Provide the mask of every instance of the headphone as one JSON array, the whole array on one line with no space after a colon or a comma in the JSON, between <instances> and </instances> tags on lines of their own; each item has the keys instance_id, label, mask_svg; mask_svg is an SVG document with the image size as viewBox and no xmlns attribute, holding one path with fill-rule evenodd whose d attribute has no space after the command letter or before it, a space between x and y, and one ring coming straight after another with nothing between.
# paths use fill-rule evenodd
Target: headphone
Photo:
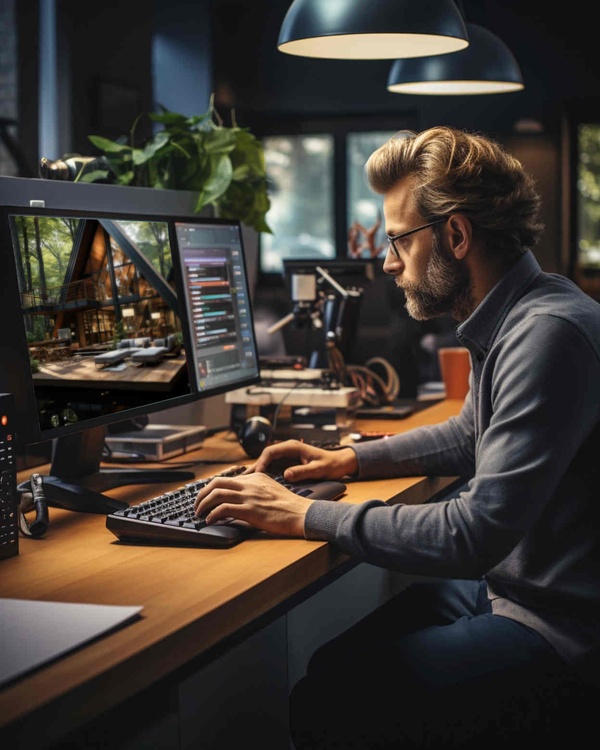
<instances>
[{"instance_id":1,"label":"headphone","mask_svg":"<svg viewBox=\"0 0 600 750\"><path fill-rule=\"evenodd\" d=\"M24 536L33 537L41 537L47 530L49 522L47 502L45 496L42 485L42 477L38 474L34 472L29 480L18 485L17 490L19 494L18 513L18 522L19 528ZM36 516L34 522L29 522L24 514L34 508L36 512Z\"/></svg>"}]
</instances>

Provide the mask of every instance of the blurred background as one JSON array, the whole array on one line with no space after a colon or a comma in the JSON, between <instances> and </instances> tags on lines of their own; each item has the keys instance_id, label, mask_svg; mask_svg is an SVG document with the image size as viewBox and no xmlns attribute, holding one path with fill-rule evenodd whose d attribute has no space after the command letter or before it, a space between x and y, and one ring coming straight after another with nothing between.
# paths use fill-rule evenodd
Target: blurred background
<instances>
[{"instance_id":1,"label":"blurred background","mask_svg":"<svg viewBox=\"0 0 600 750\"><path fill-rule=\"evenodd\" d=\"M98 135L113 139L128 134L137 115L158 111L158 105L189 116L204 114L214 92L216 109L226 123L248 127L264 144L271 207L266 219L274 234L244 231L261 354L310 354L316 333L289 325L273 336L266 329L292 308L282 271L283 259L376 258L374 280L366 282L353 355L355 365L384 355L400 373L401 397L415 396L420 383L439 379L437 347L454 344L455 321L443 318L421 323L407 317L402 294L381 271L383 242L382 200L366 186L362 171L368 155L398 130L449 125L489 135L509 149L535 178L543 201L542 216L547 230L534 252L544 271L565 274L595 298L600 298L600 127L599 66L594 28L579 9L524 0L463 4L467 21L482 25L500 37L516 57L526 88L513 93L447 96L396 94L385 88L392 61L307 59L279 53L276 38L291 0L217 0L83 3L72 0L0 1L0 20L3 44L0 54L0 176L37 178L39 158L56 159L67 153L99 155L87 136ZM369 242L349 244L349 230L356 221L370 231ZM135 133L140 141L152 133L153 122L142 115Z\"/></svg>"}]
</instances>

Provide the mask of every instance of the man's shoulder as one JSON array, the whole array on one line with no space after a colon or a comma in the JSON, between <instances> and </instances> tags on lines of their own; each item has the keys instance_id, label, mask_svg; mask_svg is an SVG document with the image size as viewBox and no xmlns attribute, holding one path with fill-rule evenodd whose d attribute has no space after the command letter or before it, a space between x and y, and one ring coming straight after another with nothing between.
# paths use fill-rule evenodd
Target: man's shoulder
<instances>
[{"instance_id":1,"label":"man's shoulder","mask_svg":"<svg viewBox=\"0 0 600 750\"><path fill-rule=\"evenodd\" d=\"M550 331L565 328L575 335L579 334L585 337L600 358L600 304L587 295L571 281L560 275L542 273L512 308L504 321L498 339L527 331L533 336L541 335L545 331ZM563 321L565 325L561 325L556 321Z\"/></svg>"}]
</instances>

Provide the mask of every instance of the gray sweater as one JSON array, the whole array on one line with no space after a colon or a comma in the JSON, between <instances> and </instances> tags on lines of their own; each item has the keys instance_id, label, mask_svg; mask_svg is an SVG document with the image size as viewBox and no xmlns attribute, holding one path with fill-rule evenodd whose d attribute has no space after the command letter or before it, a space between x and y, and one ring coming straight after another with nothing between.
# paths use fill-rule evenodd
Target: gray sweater
<instances>
[{"instance_id":1,"label":"gray sweater","mask_svg":"<svg viewBox=\"0 0 600 750\"><path fill-rule=\"evenodd\" d=\"M576 665L600 647L600 306L563 276L543 273L531 251L526 251L457 330L459 341L470 350L472 368L469 393L460 414L439 425L420 427L391 438L354 446L359 462L358 478L427 475L470 477L467 490L448 500L420 505L393 505L374 499L358 505L315 501L309 508L305 523L305 538L331 541L347 554L382 567L432 577L473 579L485 576L493 613L524 623L542 634L565 660Z\"/></svg>"}]
</instances>

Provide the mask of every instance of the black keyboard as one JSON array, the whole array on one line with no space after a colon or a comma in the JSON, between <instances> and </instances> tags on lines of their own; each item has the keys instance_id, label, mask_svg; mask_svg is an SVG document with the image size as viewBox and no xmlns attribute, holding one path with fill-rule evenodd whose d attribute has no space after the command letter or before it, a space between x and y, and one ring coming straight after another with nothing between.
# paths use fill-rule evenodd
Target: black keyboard
<instances>
[{"instance_id":1,"label":"black keyboard","mask_svg":"<svg viewBox=\"0 0 600 750\"><path fill-rule=\"evenodd\" d=\"M246 470L246 466L239 466L209 477L187 484L172 491L107 515L106 526L120 541L134 543L189 545L203 547L230 547L256 534L259 530L241 521L226 519L209 526L194 514L194 503L199 490L216 477L234 477ZM346 485L336 481L317 481L291 484L280 475L268 474L276 481L297 494L315 500L336 500L346 491Z\"/></svg>"}]
</instances>

